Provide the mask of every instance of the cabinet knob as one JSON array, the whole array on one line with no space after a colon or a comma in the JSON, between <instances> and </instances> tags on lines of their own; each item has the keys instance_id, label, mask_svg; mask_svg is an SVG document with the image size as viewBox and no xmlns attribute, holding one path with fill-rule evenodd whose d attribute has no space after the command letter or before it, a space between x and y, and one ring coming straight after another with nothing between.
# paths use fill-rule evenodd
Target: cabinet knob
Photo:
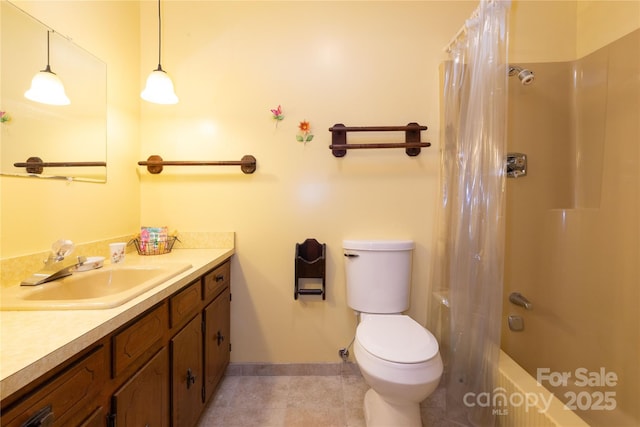
<instances>
[{"instance_id":1,"label":"cabinet knob","mask_svg":"<svg viewBox=\"0 0 640 427\"><path fill-rule=\"evenodd\" d=\"M217 334L216 338L217 342L217 344L219 347L224 340L224 336L221 333L221 331L218 331Z\"/></svg>"},{"instance_id":2,"label":"cabinet knob","mask_svg":"<svg viewBox=\"0 0 640 427\"><path fill-rule=\"evenodd\" d=\"M188 390L191 386L191 385L195 384L196 380L196 376L192 374L192 371L189 367L187 370L186 378L186 382L187 388Z\"/></svg>"},{"instance_id":3,"label":"cabinet knob","mask_svg":"<svg viewBox=\"0 0 640 427\"><path fill-rule=\"evenodd\" d=\"M215 280L217 282L225 281L224 280L224 275L220 274L221 275L216 275Z\"/></svg>"}]
</instances>

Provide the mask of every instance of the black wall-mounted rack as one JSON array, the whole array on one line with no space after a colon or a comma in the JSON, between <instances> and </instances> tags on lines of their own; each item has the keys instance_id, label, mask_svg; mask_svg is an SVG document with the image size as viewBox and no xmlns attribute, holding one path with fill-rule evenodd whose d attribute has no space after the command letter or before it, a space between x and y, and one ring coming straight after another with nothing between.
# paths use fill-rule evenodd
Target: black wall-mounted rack
<instances>
[{"instance_id":1,"label":"black wall-mounted rack","mask_svg":"<svg viewBox=\"0 0 640 427\"><path fill-rule=\"evenodd\" d=\"M297 300L299 295L321 295L324 301L326 298L326 244L321 244L315 239L310 238L305 240L302 244L296 242L295 257L295 268L294 299ZM305 288L300 286L300 279L321 279L321 288Z\"/></svg>"}]
</instances>

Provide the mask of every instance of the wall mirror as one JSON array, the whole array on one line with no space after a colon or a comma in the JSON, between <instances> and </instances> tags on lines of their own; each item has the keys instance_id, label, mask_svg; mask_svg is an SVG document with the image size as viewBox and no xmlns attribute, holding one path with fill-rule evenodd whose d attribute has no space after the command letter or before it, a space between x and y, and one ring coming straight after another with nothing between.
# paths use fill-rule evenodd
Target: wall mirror
<instances>
[{"instance_id":1,"label":"wall mirror","mask_svg":"<svg viewBox=\"0 0 640 427\"><path fill-rule=\"evenodd\" d=\"M0 109L9 120L0 122L0 175L75 180L93 182L106 182L106 64L102 61L61 34L47 26L6 0L0 0ZM57 106L38 103L25 98L24 93L30 88L32 79L36 73L46 68L47 60L52 70L63 82L70 104Z\"/></svg>"}]
</instances>

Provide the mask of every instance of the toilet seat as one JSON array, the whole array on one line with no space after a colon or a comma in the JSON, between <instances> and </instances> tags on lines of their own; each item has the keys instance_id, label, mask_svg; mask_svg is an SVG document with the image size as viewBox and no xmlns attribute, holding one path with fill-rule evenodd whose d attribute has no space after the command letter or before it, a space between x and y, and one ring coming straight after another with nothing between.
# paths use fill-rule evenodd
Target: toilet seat
<instances>
[{"instance_id":1,"label":"toilet seat","mask_svg":"<svg viewBox=\"0 0 640 427\"><path fill-rule=\"evenodd\" d=\"M439 347L436 339L430 332L407 315L375 315L363 314L363 318L356 331L356 338L367 352L376 357L391 362L409 364L425 362L438 355Z\"/></svg>"}]
</instances>

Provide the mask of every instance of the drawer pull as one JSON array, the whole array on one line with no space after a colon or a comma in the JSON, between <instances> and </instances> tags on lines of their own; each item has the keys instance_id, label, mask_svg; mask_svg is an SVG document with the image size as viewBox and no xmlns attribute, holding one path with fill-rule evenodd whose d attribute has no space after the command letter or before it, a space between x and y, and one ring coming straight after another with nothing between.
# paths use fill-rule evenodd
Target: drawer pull
<instances>
[{"instance_id":1,"label":"drawer pull","mask_svg":"<svg viewBox=\"0 0 640 427\"><path fill-rule=\"evenodd\" d=\"M220 282L224 281L224 275L220 274L221 275L216 275L215 280L216 282Z\"/></svg>"},{"instance_id":2,"label":"drawer pull","mask_svg":"<svg viewBox=\"0 0 640 427\"><path fill-rule=\"evenodd\" d=\"M50 405L49 405L41 409L30 418L23 423L21 427L49 427L53 426L54 422L54 414Z\"/></svg>"}]
</instances>

